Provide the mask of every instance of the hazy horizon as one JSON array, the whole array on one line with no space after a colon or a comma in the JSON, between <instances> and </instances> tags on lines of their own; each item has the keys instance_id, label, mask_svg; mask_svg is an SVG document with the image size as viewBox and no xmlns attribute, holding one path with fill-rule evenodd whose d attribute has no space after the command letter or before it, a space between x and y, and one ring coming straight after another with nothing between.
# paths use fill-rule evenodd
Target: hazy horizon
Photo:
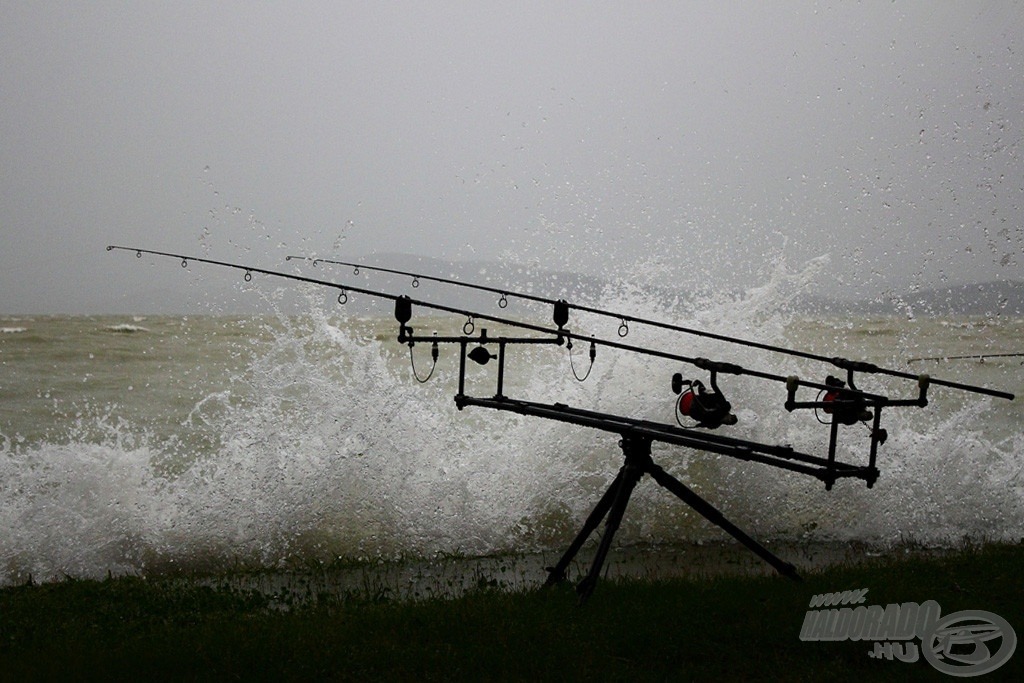
<instances>
[{"instance_id":1,"label":"hazy horizon","mask_svg":"<svg viewBox=\"0 0 1024 683\"><path fill-rule=\"evenodd\" d=\"M221 290L231 275L106 252L106 244L122 244L286 270L291 252L359 259L377 253L399 253L461 261L498 261L544 270L678 283L752 287L780 268L799 271L818 258L829 261L813 286L829 294L864 297L881 290L1023 280L1024 6L1014 3L640 3L335 3L276 4L173 2L12 3L0 1L0 93L0 314L133 311L143 292L163 292L170 311Z\"/></svg>"},{"instance_id":2,"label":"hazy horizon","mask_svg":"<svg viewBox=\"0 0 1024 683\"><path fill-rule=\"evenodd\" d=\"M311 304L301 296L302 284L286 279L255 275L251 283L245 281L243 271L193 262L184 271L177 260L143 254L146 271L156 268L179 276L176 288L143 284L128 294L111 302L111 306L82 312L0 311L0 319L52 315L117 316L178 315L247 315L272 312L267 300L290 301L283 310L303 311ZM868 292L831 291L808 285L786 302L790 313L814 311L820 314L889 315L903 318L912 310L918 315L975 314L1024 315L1024 278L1009 280L951 283L925 288L911 281ZM602 308L602 298L618 286L628 287L632 282L620 279L614 273L603 275L520 267L514 263L493 260L454 261L385 251L358 258L355 262L459 281L552 298L567 298L571 303ZM493 294L431 282L424 289L410 289L410 278L363 269L357 276L350 268L322 264L314 266L292 262L269 268L284 274L295 274L334 284L362 287L388 294L406 294L432 302L482 312L499 313ZM740 287L722 288L711 294L697 290L677 289L671 282L659 283L643 277L644 289L653 300L663 295L684 301L696 299L700 305L714 305L715 300L742 298L757 292ZM376 313L391 316L390 301L358 293L344 312L348 314ZM802 274L776 274L776 286L790 289ZM126 269L142 267L129 252L117 254ZM337 290L324 290L324 306L333 307Z\"/></svg>"}]
</instances>

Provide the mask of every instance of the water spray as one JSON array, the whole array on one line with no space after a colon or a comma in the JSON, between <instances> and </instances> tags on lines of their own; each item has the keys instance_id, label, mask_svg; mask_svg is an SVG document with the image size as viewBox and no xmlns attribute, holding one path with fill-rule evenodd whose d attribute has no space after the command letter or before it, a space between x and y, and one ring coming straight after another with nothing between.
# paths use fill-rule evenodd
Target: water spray
<instances>
[{"instance_id":1,"label":"water spray","mask_svg":"<svg viewBox=\"0 0 1024 683\"><path fill-rule=\"evenodd\" d=\"M498 307L506 310L511 296L551 305L554 328L375 289L250 266L159 251L111 245L106 248L174 259L186 268L193 262L240 270L248 283L258 274L335 290L339 304L346 304L353 293L391 301L399 327L397 341L412 350L416 344L430 344L432 364L429 374L422 379L413 367L414 376L420 383L430 380L439 358L441 345L454 345L459 351L458 387L454 399L457 408L477 407L541 418L617 434L624 459L623 465L558 563L550 569L546 586L565 580L567 569L580 548L603 521L606 527L588 573L576 588L583 602L593 591L634 487L645 474L789 578L799 579L796 568L772 553L724 517L717 509L655 463L650 453L654 441L761 464L817 478L830 490L841 479L861 479L870 489L879 477L878 452L889 436L881 424L883 408L928 406L928 389L934 385L1011 400L1011 393L887 369L866 362L819 355L680 326L533 295L425 275L325 259L308 259L314 262L351 266L356 276L362 269L409 276L415 289L424 279L499 294ZM675 396L676 424L589 410L560 403L544 403L506 396L504 380L509 347L527 345L568 346L573 375L580 381L588 379L600 346L686 364L708 374L708 382L674 373L670 387ZM789 413L808 409L830 428L825 455L800 452L790 445L763 443L717 432L739 422L718 382L719 375L747 376L786 386L782 407ZM825 363L846 371L846 381L829 375L822 382L775 374L736 364L624 343L631 322ZM465 317L461 336L419 335L410 324L416 307ZM916 381L917 394L903 399L865 391L857 387L858 376L879 374ZM568 327L573 309L619 320L618 340L584 335ZM846 462L837 457L840 427L866 424L869 436L866 461ZM466 388L466 359L484 367L496 361L494 394L489 396L471 395ZM573 364L571 352L573 340L589 344L590 367L582 378ZM488 321L533 334L529 336L491 335L482 327L477 335L477 321ZM818 391L813 401L802 395L808 390ZM685 426L681 415L694 423Z\"/></svg>"}]
</instances>

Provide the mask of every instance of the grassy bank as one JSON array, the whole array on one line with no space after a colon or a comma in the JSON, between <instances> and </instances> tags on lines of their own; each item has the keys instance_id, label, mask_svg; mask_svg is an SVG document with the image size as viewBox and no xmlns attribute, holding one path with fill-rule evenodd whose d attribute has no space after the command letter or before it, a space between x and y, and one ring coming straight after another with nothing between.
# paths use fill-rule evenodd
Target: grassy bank
<instances>
[{"instance_id":1,"label":"grassy bank","mask_svg":"<svg viewBox=\"0 0 1024 683\"><path fill-rule=\"evenodd\" d=\"M480 590L456 599L400 603L352 596L281 610L260 594L215 589L188 582L152 581L130 578L20 586L0 590L0 679L5 680L348 680L916 680L952 680L922 660L913 664L869 658L867 642L802 642L798 636L811 595L868 587L866 605L936 600L945 614L966 609L986 610L1002 616L1024 638L1024 544L970 547L944 557L904 556L812 573L801 584L774 577L602 582L587 605L579 607L571 587L521 593ZM1008 663L982 680L1024 680L1024 644Z\"/></svg>"}]
</instances>

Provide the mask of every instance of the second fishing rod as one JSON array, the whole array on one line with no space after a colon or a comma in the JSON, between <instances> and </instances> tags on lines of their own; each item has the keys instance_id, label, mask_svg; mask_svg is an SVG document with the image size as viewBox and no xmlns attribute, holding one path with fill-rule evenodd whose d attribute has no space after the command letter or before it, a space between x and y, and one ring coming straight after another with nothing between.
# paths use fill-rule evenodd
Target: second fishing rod
<instances>
[{"instance_id":1,"label":"second fishing rod","mask_svg":"<svg viewBox=\"0 0 1024 683\"><path fill-rule=\"evenodd\" d=\"M627 336L630 322L733 344L830 364L847 371L868 374L878 374L916 381L921 377L915 374L881 367L871 363L839 357L831 357L790 348L750 340L622 313L512 290L447 278L360 263L317 257L290 255L285 260L308 260L315 266L321 263L351 267L358 276L362 270L403 276L412 278L412 286L417 289L421 280L499 294L498 306L503 309L508 306L508 296L549 305L564 305L570 309L620 320L618 333L621 338ZM930 378L930 384L1011 400L1015 396L1007 392L942 379ZM604 345L618 346L615 342L603 341ZM640 349L629 345L622 345L618 348Z\"/></svg>"}]
</instances>

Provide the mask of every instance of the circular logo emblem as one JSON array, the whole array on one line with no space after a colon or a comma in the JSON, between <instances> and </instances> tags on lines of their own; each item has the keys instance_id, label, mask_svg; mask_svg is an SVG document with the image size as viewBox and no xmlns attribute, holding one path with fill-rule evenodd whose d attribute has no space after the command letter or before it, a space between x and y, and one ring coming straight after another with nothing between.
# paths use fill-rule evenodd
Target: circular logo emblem
<instances>
[{"instance_id":1,"label":"circular logo emblem","mask_svg":"<svg viewBox=\"0 0 1024 683\"><path fill-rule=\"evenodd\" d=\"M923 657L938 671L954 676L967 677L981 675L997 669L1009 659L1016 647L1016 635L1009 623L1001 617L990 612L978 610L966 610L950 614L937 621L931 634L926 634L922 641Z\"/></svg>"}]
</instances>

